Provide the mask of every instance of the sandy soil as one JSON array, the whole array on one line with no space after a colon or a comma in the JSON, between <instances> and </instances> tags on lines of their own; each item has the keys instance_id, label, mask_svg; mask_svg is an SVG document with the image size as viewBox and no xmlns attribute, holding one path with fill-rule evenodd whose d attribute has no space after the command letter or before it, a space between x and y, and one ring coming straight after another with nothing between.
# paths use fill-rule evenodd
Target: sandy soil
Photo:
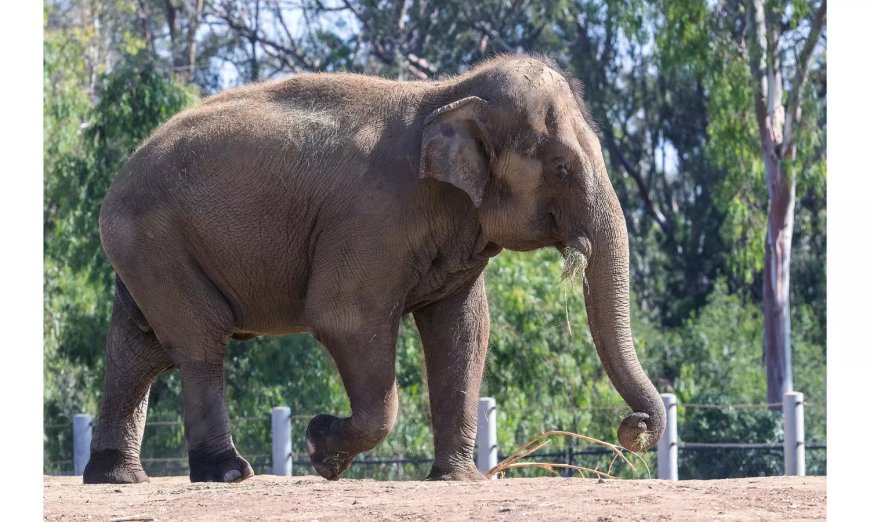
<instances>
[{"instance_id":1,"label":"sandy soil","mask_svg":"<svg viewBox=\"0 0 870 522\"><path fill-rule=\"evenodd\" d=\"M512 479L472 483L384 482L368 480L344 480L329 482L317 477L279 477L263 475L238 484L191 484L186 477L153 478L148 484L122 486L108 485L82 485L79 477L44 477L44 517L49 520L155 520L362 520L366 522L389 520L580 520L606 521L629 520L787 520L824 519L826 512L826 481L824 477L778 477L704 481L608 480L569 478Z\"/></svg>"}]
</instances>

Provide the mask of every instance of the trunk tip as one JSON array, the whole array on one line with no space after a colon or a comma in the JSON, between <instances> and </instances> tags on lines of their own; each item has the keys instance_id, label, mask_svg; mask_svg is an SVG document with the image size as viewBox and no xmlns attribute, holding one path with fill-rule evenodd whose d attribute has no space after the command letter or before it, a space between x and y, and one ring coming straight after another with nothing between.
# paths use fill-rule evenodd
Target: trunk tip
<instances>
[{"instance_id":1,"label":"trunk tip","mask_svg":"<svg viewBox=\"0 0 870 522\"><path fill-rule=\"evenodd\" d=\"M641 452L646 450L657 443L664 429L663 423L651 418L649 414L641 412L634 412L622 420L618 430L618 438L621 446L632 452Z\"/></svg>"}]
</instances>

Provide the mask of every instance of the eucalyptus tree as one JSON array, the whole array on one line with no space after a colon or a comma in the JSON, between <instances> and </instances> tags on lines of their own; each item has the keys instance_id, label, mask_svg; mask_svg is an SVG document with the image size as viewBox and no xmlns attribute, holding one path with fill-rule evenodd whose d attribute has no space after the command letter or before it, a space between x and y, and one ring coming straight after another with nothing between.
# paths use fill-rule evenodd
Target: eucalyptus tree
<instances>
[{"instance_id":1,"label":"eucalyptus tree","mask_svg":"<svg viewBox=\"0 0 870 522\"><path fill-rule=\"evenodd\" d=\"M765 319L764 350L767 372L767 398L769 403L780 403L784 392L792 391L790 283L791 254L798 171L794 168L799 146L807 138L804 129L804 99L811 72L818 69L818 45L825 30L827 0L817 3L784 1L746 0L748 59L752 74L755 96L755 110L769 198L764 269L764 309Z\"/></svg>"}]
</instances>

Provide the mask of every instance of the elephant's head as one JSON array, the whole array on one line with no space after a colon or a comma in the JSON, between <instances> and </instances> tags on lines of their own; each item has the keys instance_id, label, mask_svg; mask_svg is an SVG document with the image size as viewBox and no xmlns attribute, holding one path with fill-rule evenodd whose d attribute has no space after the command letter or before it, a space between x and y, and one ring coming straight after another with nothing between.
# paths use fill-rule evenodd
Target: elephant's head
<instances>
[{"instance_id":1,"label":"elephant's head","mask_svg":"<svg viewBox=\"0 0 870 522\"><path fill-rule=\"evenodd\" d=\"M665 414L661 398L639 364L633 344L629 313L629 255L627 233L623 213L607 174L597 134L583 106L579 86L551 64L531 58L502 58L485 65L457 85L462 96L431 113L424 123L420 177L432 177L465 191L476 209L486 239L511 250L529 250L554 245L566 257L566 271L578 274L582 280L590 329L603 366L618 391L634 412L623 420L618 431L620 443L630 451L644 450L657 442L664 428Z\"/></svg>"}]
</instances>

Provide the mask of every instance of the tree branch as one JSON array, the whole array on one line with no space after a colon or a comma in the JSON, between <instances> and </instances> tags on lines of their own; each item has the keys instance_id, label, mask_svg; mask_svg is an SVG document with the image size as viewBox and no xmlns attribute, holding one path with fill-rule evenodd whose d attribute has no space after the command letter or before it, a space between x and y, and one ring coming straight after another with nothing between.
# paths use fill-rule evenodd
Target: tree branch
<instances>
[{"instance_id":1,"label":"tree branch","mask_svg":"<svg viewBox=\"0 0 870 522\"><path fill-rule=\"evenodd\" d=\"M794 129L799 125L801 116L801 107L803 96L809 75L809 62L820 36L826 20L826 8L827 0L822 0L821 4L814 15L810 33L803 46L796 63L796 73L788 99L788 110L785 121L782 152L780 157L784 157L795 152Z\"/></svg>"},{"instance_id":2,"label":"tree branch","mask_svg":"<svg viewBox=\"0 0 870 522\"><path fill-rule=\"evenodd\" d=\"M347 2L343 2L343 6L333 7L328 7L323 4L320 0L315 1L316 7L317 12L338 12L342 11L349 10L353 11L353 7Z\"/></svg>"},{"instance_id":3,"label":"tree branch","mask_svg":"<svg viewBox=\"0 0 870 522\"><path fill-rule=\"evenodd\" d=\"M752 74L755 79L754 85L756 118L763 149L770 147L772 151L773 140L767 120L767 108L769 101L768 79L767 68L767 46L766 23L763 0L747 0L746 7L747 24L750 29L750 40L748 48L748 60Z\"/></svg>"},{"instance_id":4,"label":"tree branch","mask_svg":"<svg viewBox=\"0 0 870 522\"><path fill-rule=\"evenodd\" d=\"M499 45L504 52L512 53L514 50L509 44L505 42L497 31L491 27L489 23L485 21L479 21L474 24L475 28L485 34L494 42Z\"/></svg>"},{"instance_id":5,"label":"tree branch","mask_svg":"<svg viewBox=\"0 0 870 522\"><path fill-rule=\"evenodd\" d=\"M623 168L628 175L635 181L646 211L664 232L669 230L669 224L667 218L656 208L650 197L649 190L641 175L626 159L620 150L620 146L617 142L610 131L604 133L608 146L608 150Z\"/></svg>"},{"instance_id":6,"label":"tree branch","mask_svg":"<svg viewBox=\"0 0 870 522\"><path fill-rule=\"evenodd\" d=\"M189 24L187 32L187 44L186 49L188 70L185 74L188 83L192 83L194 77L195 71L197 52L197 46L196 33L198 29L204 6L204 0L195 0L193 6L193 11L190 16Z\"/></svg>"},{"instance_id":7,"label":"tree branch","mask_svg":"<svg viewBox=\"0 0 870 522\"><path fill-rule=\"evenodd\" d=\"M176 42L176 34L177 30L176 21L176 17L177 11L171 0L166 0L164 3L166 17L169 30L170 40L173 48ZM173 50L173 59L174 57L174 48Z\"/></svg>"},{"instance_id":8,"label":"tree branch","mask_svg":"<svg viewBox=\"0 0 870 522\"><path fill-rule=\"evenodd\" d=\"M240 35L264 47L267 46L293 57L294 60L306 70L317 70L319 65L315 63L311 63L305 55L298 50L296 42L291 40L291 47L289 47L266 37L257 30L250 28L235 21L229 12L224 11L215 13L228 27ZM279 22L283 21L279 17ZM285 26L285 31L289 32Z\"/></svg>"}]
</instances>

